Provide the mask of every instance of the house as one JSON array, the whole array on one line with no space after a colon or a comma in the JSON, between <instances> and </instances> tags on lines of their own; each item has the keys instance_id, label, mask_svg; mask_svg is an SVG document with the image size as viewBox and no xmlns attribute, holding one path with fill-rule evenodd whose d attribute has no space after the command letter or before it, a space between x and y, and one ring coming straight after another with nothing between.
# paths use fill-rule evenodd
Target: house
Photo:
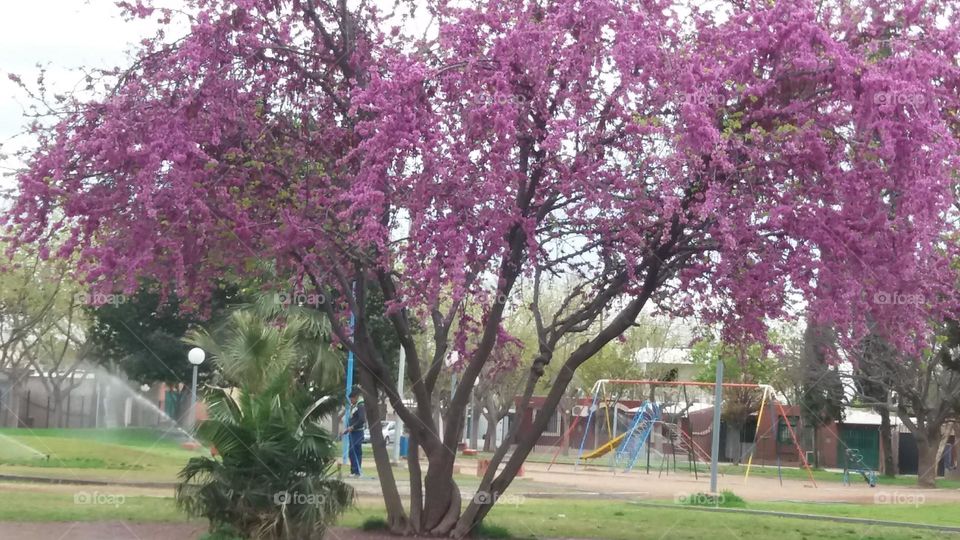
<instances>
[{"instance_id":1,"label":"house","mask_svg":"<svg viewBox=\"0 0 960 540\"><path fill-rule=\"evenodd\" d=\"M689 348L644 347L638 350L634 356L634 361L642 371L645 379L660 380L691 381L695 379L698 373L698 368L691 359L691 352Z\"/></svg>"}]
</instances>

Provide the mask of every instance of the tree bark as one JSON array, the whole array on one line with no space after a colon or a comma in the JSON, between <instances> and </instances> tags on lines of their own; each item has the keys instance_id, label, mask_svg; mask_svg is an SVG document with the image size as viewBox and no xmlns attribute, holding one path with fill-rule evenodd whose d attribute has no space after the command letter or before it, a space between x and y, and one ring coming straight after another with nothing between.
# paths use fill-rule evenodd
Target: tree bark
<instances>
[{"instance_id":1,"label":"tree bark","mask_svg":"<svg viewBox=\"0 0 960 540\"><path fill-rule=\"evenodd\" d=\"M915 434L918 451L918 473L917 486L923 488L935 488L937 475L939 438L935 438L931 437L927 434Z\"/></svg>"},{"instance_id":2,"label":"tree bark","mask_svg":"<svg viewBox=\"0 0 960 540\"><path fill-rule=\"evenodd\" d=\"M22 385L18 382L10 386L7 395L3 397L6 402L5 406L8 407L6 419L6 427L15 428L19 427L20 421L20 406L22 398L20 390Z\"/></svg>"},{"instance_id":3,"label":"tree bark","mask_svg":"<svg viewBox=\"0 0 960 540\"><path fill-rule=\"evenodd\" d=\"M881 417L880 435L881 439L881 449L883 453L882 474L887 477L895 477L896 473L892 447L892 436L893 436L889 410L885 407L880 407L878 411Z\"/></svg>"},{"instance_id":4,"label":"tree bark","mask_svg":"<svg viewBox=\"0 0 960 540\"><path fill-rule=\"evenodd\" d=\"M433 535L446 536L451 532L456 524L461 512L461 495L456 482L452 479L455 453L448 456L431 456L425 480L425 492L422 530ZM438 452L444 452L443 448Z\"/></svg>"},{"instance_id":5,"label":"tree bark","mask_svg":"<svg viewBox=\"0 0 960 540\"><path fill-rule=\"evenodd\" d=\"M47 428L59 428L63 427L62 422L63 396L61 391L55 388L50 395L50 418Z\"/></svg>"},{"instance_id":6,"label":"tree bark","mask_svg":"<svg viewBox=\"0 0 960 540\"><path fill-rule=\"evenodd\" d=\"M498 420L495 413L485 415L487 423L486 430L486 435L483 447L484 452L492 452L496 450L497 445L496 440L497 434Z\"/></svg>"},{"instance_id":7,"label":"tree bark","mask_svg":"<svg viewBox=\"0 0 960 540\"><path fill-rule=\"evenodd\" d=\"M387 512L387 520L389 528L393 533L402 534L407 532L408 522L394 476L389 456L380 426L381 420L377 397L379 393L372 374L366 369L360 368L359 373L365 401L369 400L372 405L365 408L375 463Z\"/></svg>"},{"instance_id":8,"label":"tree bark","mask_svg":"<svg viewBox=\"0 0 960 540\"><path fill-rule=\"evenodd\" d=\"M422 475L419 458L419 444L415 431L411 431L408 440L408 453L407 457L410 485L409 532L415 535L422 533L423 503L423 496Z\"/></svg>"}]
</instances>

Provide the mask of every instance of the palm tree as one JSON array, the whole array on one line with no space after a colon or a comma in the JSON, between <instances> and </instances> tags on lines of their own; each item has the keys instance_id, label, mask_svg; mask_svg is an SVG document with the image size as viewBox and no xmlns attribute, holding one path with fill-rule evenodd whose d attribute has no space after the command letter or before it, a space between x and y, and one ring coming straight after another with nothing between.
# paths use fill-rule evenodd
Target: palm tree
<instances>
[{"instance_id":1,"label":"palm tree","mask_svg":"<svg viewBox=\"0 0 960 540\"><path fill-rule=\"evenodd\" d=\"M337 374L336 355L316 350L330 347L322 334L323 328L301 314L275 313L268 318L255 306L236 310L214 332L198 331L189 334L188 341L209 351L229 388L213 388L204 395L210 418L199 425L197 437L216 450L217 456L192 458L181 472L176 497L179 506L191 515L208 518L212 529L252 538L279 539L316 539L353 503L353 489L337 478L335 467L338 455L336 441L320 424L325 417L335 414L342 401Z\"/></svg>"}]
</instances>

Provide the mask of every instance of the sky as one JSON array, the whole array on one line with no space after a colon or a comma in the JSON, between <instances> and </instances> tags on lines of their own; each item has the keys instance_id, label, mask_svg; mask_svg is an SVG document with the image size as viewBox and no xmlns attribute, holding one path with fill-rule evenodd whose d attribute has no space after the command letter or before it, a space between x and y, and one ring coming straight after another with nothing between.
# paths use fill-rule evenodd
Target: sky
<instances>
[{"instance_id":1,"label":"sky","mask_svg":"<svg viewBox=\"0 0 960 540\"><path fill-rule=\"evenodd\" d=\"M149 24L124 22L119 16L119 11L112 0L7 0L0 4L0 143L5 154L30 143L29 138L14 138L24 126L23 106L26 102L24 95L7 77L11 74L19 75L28 83L35 81L39 71L37 63L47 66L49 83L55 89L70 89L83 77L72 70L82 66L106 67L123 64L130 46L151 33ZM10 158L0 161L1 186L8 187L12 180L6 176L18 164Z\"/></svg>"}]
</instances>

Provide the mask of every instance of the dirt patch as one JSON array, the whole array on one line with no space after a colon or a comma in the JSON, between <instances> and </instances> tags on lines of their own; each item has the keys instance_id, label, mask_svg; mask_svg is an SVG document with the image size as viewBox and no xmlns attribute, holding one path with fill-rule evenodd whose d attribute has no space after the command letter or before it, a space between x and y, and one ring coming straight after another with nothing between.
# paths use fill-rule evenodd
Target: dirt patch
<instances>
[{"instance_id":1,"label":"dirt patch","mask_svg":"<svg viewBox=\"0 0 960 540\"><path fill-rule=\"evenodd\" d=\"M709 475L700 474L698 479L686 472L665 474L658 478L657 473L647 474L641 471L615 474L606 468L596 468L575 470L571 465L554 465L549 472L546 464L526 464L527 477L539 483L565 486L583 496L595 496L599 498L618 498L640 500L671 500L689 494L710 491ZM718 489L731 491L748 501L791 501L873 503L878 494L885 494L889 497L890 492L909 492L922 493L926 502L960 502L960 490L950 489L919 490L911 486L879 486L873 489L860 481L847 486L834 482L820 482L815 488L809 481L783 480L782 486L776 478L752 477L746 481L742 475L726 475L718 477Z\"/></svg>"}]
</instances>

